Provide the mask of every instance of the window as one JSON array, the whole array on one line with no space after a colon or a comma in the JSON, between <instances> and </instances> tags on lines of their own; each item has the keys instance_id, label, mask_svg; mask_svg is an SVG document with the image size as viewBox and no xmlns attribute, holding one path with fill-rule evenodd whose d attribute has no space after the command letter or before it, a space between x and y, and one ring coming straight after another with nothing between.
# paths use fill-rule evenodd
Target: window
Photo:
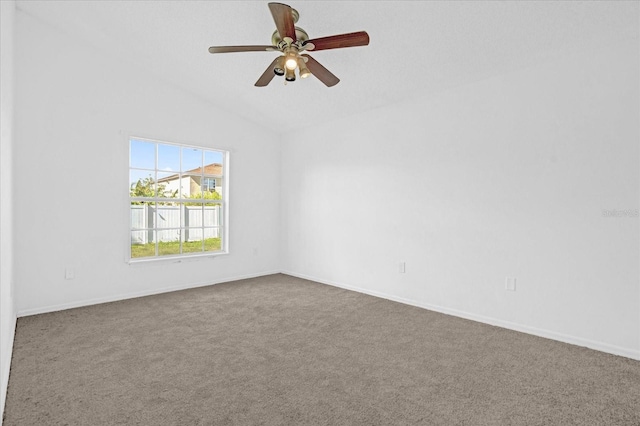
<instances>
[{"instance_id":1,"label":"window","mask_svg":"<svg viewBox=\"0 0 640 426\"><path fill-rule=\"evenodd\" d=\"M206 176L203 180L203 184L202 185L203 191L207 191L212 192L216 190L216 183L215 178L206 178Z\"/></svg>"},{"instance_id":2,"label":"window","mask_svg":"<svg viewBox=\"0 0 640 426\"><path fill-rule=\"evenodd\" d=\"M226 201L228 184L226 176L228 153L223 151L135 138L129 138L129 175L130 257L131 261L158 258L197 256L226 253L228 229L226 223L228 206Z\"/></svg>"}]
</instances>

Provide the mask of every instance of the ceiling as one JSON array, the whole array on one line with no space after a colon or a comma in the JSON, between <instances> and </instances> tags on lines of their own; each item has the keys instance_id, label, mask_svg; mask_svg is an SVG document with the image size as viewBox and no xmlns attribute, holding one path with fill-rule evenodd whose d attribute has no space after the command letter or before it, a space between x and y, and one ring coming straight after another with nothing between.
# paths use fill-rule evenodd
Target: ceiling
<instances>
[{"instance_id":1,"label":"ceiling","mask_svg":"<svg viewBox=\"0 0 640 426\"><path fill-rule=\"evenodd\" d=\"M208 46L269 44L275 26L266 1L47 1L17 0L18 9L85 41L97 49L143 68L169 83L277 132L281 132L331 120L480 80L569 54L607 46L624 38L638 37L638 2L514 1L293 1L286 2L300 13L298 24L313 38L364 30L370 35L370 46L311 52L313 57L342 80L338 85L328 89L314 77L283 85L284 79L278 76L265 88L254 87L254 83L278 53L272 52L248 52L211 55Z\"/></svg>"}]
</instances>

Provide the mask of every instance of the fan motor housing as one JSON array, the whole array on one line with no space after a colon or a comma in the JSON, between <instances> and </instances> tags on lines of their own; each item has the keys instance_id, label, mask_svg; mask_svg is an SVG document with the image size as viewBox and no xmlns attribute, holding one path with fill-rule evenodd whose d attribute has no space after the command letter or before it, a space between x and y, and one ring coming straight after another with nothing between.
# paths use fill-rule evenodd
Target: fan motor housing
<instances>
[{"instance_id":1,"label":"fan motor housing","mask_svg":"<svg viewBox=\"0 0 640 426\"><path fill-rule=\"evenodd\" d=\"M309 40L309 36L305 30L299 27L295 26L296 38L298 43L302 43L308 40ZM279 33L277 29L273 32L271 39L273 45L276 46L282 41L282 38Z\"/></svg>"}]
</instances>

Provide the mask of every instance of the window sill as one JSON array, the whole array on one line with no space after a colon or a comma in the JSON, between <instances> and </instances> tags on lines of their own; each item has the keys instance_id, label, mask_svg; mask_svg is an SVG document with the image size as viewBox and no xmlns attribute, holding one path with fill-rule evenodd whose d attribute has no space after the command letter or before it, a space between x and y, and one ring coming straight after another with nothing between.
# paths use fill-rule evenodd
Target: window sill
<instances>
[{"instance_id":1,"label":"window sill","mask_svg":"<svg viewBox=\"0 0 640 426\"><path fill-rule=\"evenodd\" d=\"M128 259L126 262L131 266L159 264L176 263L185 263L204 260L212 260L217 257L227 255L230 253L226 251L224 252L206 253L189 255L167 256L148 258L144 258Z\"/></svg>"}]
</instances>

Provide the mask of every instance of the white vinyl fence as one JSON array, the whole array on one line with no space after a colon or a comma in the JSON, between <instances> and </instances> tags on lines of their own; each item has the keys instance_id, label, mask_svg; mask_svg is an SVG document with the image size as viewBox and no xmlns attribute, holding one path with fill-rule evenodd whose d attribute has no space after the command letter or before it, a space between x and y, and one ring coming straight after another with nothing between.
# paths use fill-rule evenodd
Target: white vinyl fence
<instances>
[{"instance_id":1,"label":"white vinyl fence","mask_svg":"<svg viewBox=\"0 0 640 426\"><path fill-rule=\"evenodd\" d=\"M166 205L156 207L144 204L145 205L131 205L131 225L132 233L131 240L132 244L143 244L155 242L154 235L154 227L156 231L157 241L164 242L180 241L184 242L193 241L200 241L204 239L220 237L221 214L222 210L221 205L207 206Z\"/></svg>"}]
</instances>

